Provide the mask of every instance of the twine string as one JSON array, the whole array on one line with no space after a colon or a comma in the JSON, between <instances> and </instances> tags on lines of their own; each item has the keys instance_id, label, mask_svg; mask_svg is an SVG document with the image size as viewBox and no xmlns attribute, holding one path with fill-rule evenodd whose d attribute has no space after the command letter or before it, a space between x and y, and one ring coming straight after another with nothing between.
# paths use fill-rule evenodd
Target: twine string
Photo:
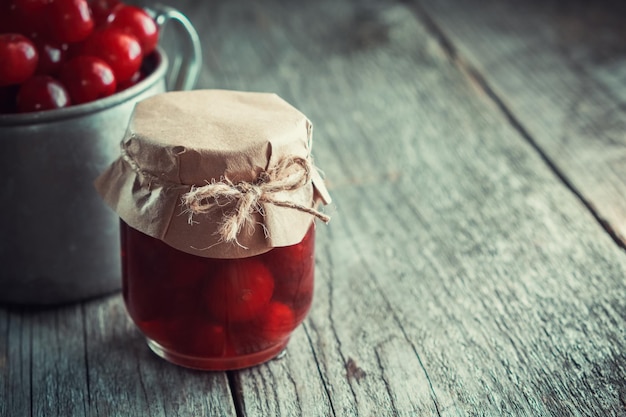
<instances>
[{"instance_id":1,"label":"twine string","mask_svg":"<svg viewBox=\"0 0 626 417\"><path fill-rule=\"evenodd\" d=\"M234 209L225 214L222 223L218 229L218 233L224 242L236 242L238 235L246 224L252 224L254 220L254 213L263 213L261 204L272 204L276 206L288 208L307 213L327 223L330 221L330 217L313 208L309 207L287 200L278 200L275 194L285 191L296 191L311 181L311 172L313 168L309 160L301 157L282 158L276 165L260 174L255 182L249 182L243 181L236 184L224 177L219 181L214 180L203 186L192 186L190 191L181 196L185 212L189 214L188 222L192 224L194 215L206 213L218 207L235 202Z\"/></svg>"}]
</instances>

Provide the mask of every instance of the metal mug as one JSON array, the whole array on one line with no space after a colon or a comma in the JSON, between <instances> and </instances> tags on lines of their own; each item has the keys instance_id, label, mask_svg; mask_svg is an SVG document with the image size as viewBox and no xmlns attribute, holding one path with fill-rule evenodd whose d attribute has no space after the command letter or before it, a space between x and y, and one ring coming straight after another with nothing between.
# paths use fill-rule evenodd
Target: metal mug
<instances>
[{"instance_id":1,"label":"metal mug","mask_svg":"<svg viewBox=\"0 0 626 417\"><path fill-rule=\"evenodd\" d=\"M179 12L169 7L158 6L151 12L160 27L169 22L176 22L186 37L186 54L169 61L165 51L159 47L151 58L155 69L141 82L117 94L90 103L42 112L19 114L0 114L0 237L0 302L12 304L47 305L78 301L119 290L121 283L119 217L104 204L94 188L93 181L119 154L119 146L136 102L169 89L193 89L199 74L201 54L198 36L190 22Z\"/></svg>"}]
</instances>

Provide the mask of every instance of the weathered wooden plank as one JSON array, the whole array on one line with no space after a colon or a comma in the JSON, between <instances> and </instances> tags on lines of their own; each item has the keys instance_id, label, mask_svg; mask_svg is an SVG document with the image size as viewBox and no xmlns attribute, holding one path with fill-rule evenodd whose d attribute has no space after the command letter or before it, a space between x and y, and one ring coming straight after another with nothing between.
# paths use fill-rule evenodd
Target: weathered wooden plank
<instances>
[{"instance_id":1,"label":"weathered wooden plank","mask_svg":"<svg viewBox=\"0 0 626 417\"><path fill-rule=\"evenodd\" d=\"M87 366L89 397L89 416L96 416L182 416L198 415L217 416L235 416L235 410L230 392L226 374L221 372L205 373L186 369L172 365L154 355L147 346L143 337L134 326L127 315L120 296L114 296L104 300L86 303L85 311L87 350Z\"/></svg>"},{"instance_id":2,"label":"weathered wooden plank","mask_svg":"<svg viewBox=\"0 0 626 417\"><path fill-rule=\"evenodd\" d=\"M285 352L275 359L262 366L258 366L233 373L235 399L240 402L243 416L330 416L335 414L332 409L315 361L315 357L304 329L300 327L295 331Z\"/></svg>"},{"instance_id":3,"label":"weathered wooden plank","mask_svg":"<svg viewBox=\"0 0 626 417\"><path fill-rule=\"evenodd\" d=\"M182 2L177 5L193 19L207 45L206 64L200 86L275 91L308 114L316 124L316 156L329 177L335 199L334 219L329 228L319 227L316 301L305 326L297 331L285 357L256 368L231 373L238 410L245 415L430 415L453 416L492 415L626 415L626 337L625 258L577 198L565 187L486 96L453 66L438 44L403 5L390 2L322 1L303 4L290 2ZM119 295L54 312L27 313L0 309L0 357L0 411L12 416L59 412L51 396L63 394L62 405L78 415L236 415L225 374L192 372L168 364L152 355L126 316ZM71 384L71 390L55 386L54 381Z\"/></svg>"},{"instance_id":4,"label":"weathered wooden plank","mask_svg":"<svg viewBox=\"0 0 626 417\"><path fill-rule=\"evenodd\" d=\"M83 319L80 305L75 305L25 314L25 322L22 326L30 329L29 339L32 345L30 354L31 370L30 368L31 387L30 400L32 404L32 416L87 416L87 375L85 371L85 345Z\"/></svg>"},{"instance_id":5,"label":"weathered wooden plank","mask_svg":"<svg viewBox=\"0 0 626 417\"><path fill-rule=\"evenodd\" d=\"M420 415L437 415L439 404L421 360L420 354L413 345L414 334L407 334L403 323L397 321L386 295L371 279L371 272L343 227L343 220L334 224L328 235L333 242L341 242L339 246L325 245L320 257L325 260L319 274L318 301L313 310L307 326L325 381L328 385L336 415L399 415L403 416ZM372 237L361 235L367 242ZM419 302L410 298L409 302Z\"/></svg>"},{"instance_id":6,"label":"weathered wooden plank","mask_svg":"<svg viewBox=\"0 0 626 417\"><path fill-rule=\"evenodd\" d=\"M4 349L0 354L2 365L0 369L0 379L4 394L0 407L0 416L84 416L86 410L85 383L86 377L83 364L84 353L82 317L79 306L45 310L2 310L2 329Z\"/></svg>"},{"instance_id":7,"label":"weathered wooden plank","mask_svg":"<svg viewBox=\"0 0 626 417\"><path fill-rule=\"evenodd\" d=\"M127 317L120 294L103 299L75 305L34 311L0 309L0 386L2 390L0 401L0 416L44 416L48 417L149 415L156 416L217 415L234 417L235 411L225 373L202 373L170 365L150 352L143 339Z\"/></svg>"},{"instance_id":8,"label":"weathered wooden plank","mask_svg":"<svg viewBox=\"0 0 626 417\"><path fill-rule=\"evenodd\" d=\"M317 299L305 328L319 369L288 367L289 373L266 367L236 374L244 410L279 410L278 400L268 407L267 392L258 388L260 381L286 381L297 372L311 377L319 372L335 415L622 415L625 371L624 299L625 258L587 211L486 96L455 68L439 45L401 4L382 2L364 4L322 1L312 4L264 3L263 8L234 1L189 15L198 22L206 22L202 34L209 51L200 86L277 91L316 121L316 156L333 184L337 213L329 229L320 229ZM276 384L271 396L296 403L290 384Z\"/></svg>"},{"instance_id":9,"label":"weathered wooden plank","mask_svg":"<svg viewBox=\"0 0 626 417\"><path fill-rule=\"evenodd\" d=\"M623 354L625 347L623 285L620 279L624 266L616 273L605 261L606 252L616 254L609 241L598 247L592 236L583 238L581 243L590 248L591 260L581 262L578 248L556 246L551 240L557 224L564 239L578 240L589 231L571 226L571 208L543 219L543 228L530 219L536 207L518 200L502 201L487 200L481 208L467 207L474 214L465 219L451 218L450 213L425 210L423 201L407 193L401 196L410 207L394 209L387 204L380 204L396 221L395 228L406 227L405 216L397 215L398 211L416 210L422 218L431 219L441 231L434 236L427 232L432 222L418 223L424 234L418 232L409 237L415 242L402 248L393 247L393 237L380 233L376 245L366 245L355 232L354 244L396 310L397 319L414 338L415 348L426 368L443 415L619 415L624 415L623 400L626 371ZM509 204L515 206L522 221L513 221L518 231L505 227L487 236L491 243L480 245L475 242L485 239L484 232L494 222L506 223L509 217L493 216L495 210L505 213ZM360 212L350 225L355 230L377 228L378 218L370 212ZM387 189L380 196L382 201L390 201L397 191ZM393 285L383 278L390 270L397 271ZM383 262L371 262L379 253L387 253ZM536 262L539 257L546 257L549 262ZM509 239L515 244L507 245L503 239ZM496 233L504 237L494 239Z\"/></svg>"},{"instance_id":10,"label":"weathered wooden plank","mask_svg":"<svg viewBox=\"0 0 626 417\"><path fill-rule=\"evenodd\" d=\"M8 360L9 344L9 315L7 311L0 309L0 391L2 400L0 402L0 416L4 416L8 415L8 407L9 407L7 399L10 393L9 378L9 364Z\"/></svg>"},{"instance_id":11,"label":"weathered wooden plank","mask_svg":"<svg viewBox=\"0 0 626 417\"><path fill-rule=\"evenodd\" d=\"M22 326L23 321L20 314L2 310L0 314L0 331L3 339L0 339L2 364L0 368L0 385L2 389L2 397L0 401L0 416L23 415L31 415L30 388L30 371L31 367L30 356L31 347L29 334L31 330L26 326Z\"/></svg>"},{"instance_id":12,"label":"weathered wooden plank","mask_svg":"<svg viewBox=\"0 0 626 417\"><path fill-rule=\"evenodd\" d=\"M305 110L318 105L317 98L343 101L338 95L345 91L350 97L343 98L351 103L345 109L351 113L355 89L342 79L335 83L333 71L325 66L335 58L338 65L343 65L344 56L354 45L333 44L334 36L344 36L361 25L360 19L378 18L374 10L363 9L350 2L324 2L315 5L265 4L260 8L243 2L221 3L209 16L194 12L188 14L198 22L206 20L201 36L209 52L200 86L277 92ZM395 381L389 370L399 366L397 355L387 346L403 346L405 352L411 349L400 329L386 320L368 322L371 339L366 339L361 347L352 351L353 344L343 340L354 337L355 320L359 312L378 311L383 302L379 296L369 294L363 300L361 309L343 312L346 321L335 330L332 323L325 322L319 332L337 332L342 340L329 340L324 349L302 356L290 355L287 367L280 362L238 373L236 379L241 391L242 408L247 415L257 415L260 409L263 415L330 415L328 400L311 403L303 395L311 391L319 398L320 375L325 385L325 395L330 397L330 411L335 415L407 415L415 411L426 414L434 414L436 410L425 375L412 365L419 363L413 355L408 362L411 366L408 380ZM342 167L334 157L332 162L322 165L331 178L341 178ZM414 21L405 8L391 10L391 19ZM361 34L362 40L349 38L344 42L369 43L368 34ZM384 31L390 23L365 21L362 25L374 24ZM310 16L316 16L315 22L332 22L330 28L310 23ZM319 88L332 92L330 96L311 94ZM364 381L361 366L372 367ZM318 297L319 303L328 303L327 293ZM392 392L394 386L402 386L409 391ZM374 75L384 82L384 73L375 70ZM336 112L342 103L318 103L329 104ZM327 112L319 118L332 123ZM365 62L370 59L368 53L359 58ZM326 76L315 76L317 70L323 70ZM326 263L322 262L319 274L323 275ZM318 331L311 331L312 337L319 339ZM389 57L383 53L377 60L385 60ZM324 67L315 64L315 59L324 62ZM355 148L354 152L368 152L362 148ZM310 94L310 100L303 99L302 94ZM352 357L363 351L358 361ZM343 344L352 346L344 352ZM269 392L270 381L276 381ZM369 349L374 345L379 345L375 350ZM334 242L340 248L342 242ZM295 88L302 92L296 95Z\"/></svg>"},{"instance_id":13,"label":"weathered wooden plank","mask_svg":"<svg viewBox=\"0 0 626 417\"><path fill-rule=\"evenodd\" d=\"M485 82L560 173L567 179L597 215L622 241L626 243L626 145L626 108L626 74L625 19L626 7L624 2L608 0L594 1L543 2L428 0L411 1L422 6L435 25L435 32L442 34L458 53L458 59L479 73L479 82Z\"/></svg>"}]
</instances>

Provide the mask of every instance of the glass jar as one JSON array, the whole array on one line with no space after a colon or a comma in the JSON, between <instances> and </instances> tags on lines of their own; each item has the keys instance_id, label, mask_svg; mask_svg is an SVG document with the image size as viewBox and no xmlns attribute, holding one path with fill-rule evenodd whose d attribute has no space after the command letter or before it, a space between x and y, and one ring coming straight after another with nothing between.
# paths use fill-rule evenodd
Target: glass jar
<instances>
[{"instance_id":1,"label":"glass jar","mask_svg":"<svg viewBox=\"0 0 626 417\"><path fill-rule=\"evenodd\" d=\"M166 360L187 367L210 370L238 369L262 363L279 354L285 347L293 330L303 321L311 305L313 291L315 218L327 222L329 217L317 210L319 206L330 202L330 197L312 159L312 125L304 115L274 94L211 90L195 90L156 95L137 104L121 146L121 155L96 181L97 191L121 218L123 294L129 315L146 337L151 349Z\"/></svg>"},{"instance_id":2,"label":"glass jar","mask_svg":"<svg viewBox=\"0 0 626 417\"><path fill-rule=\"evenodd\" d=\"M180 251L121 222L121 232L123 276L123 294L128 312L137 326L147 338L150 348L158 355L174 363L188 367L209 370L237 369L262 363L278 355L285 347L293 330L303 321L311 305L313 295L315 226L313 222L303 240L295 245L274 248L265 253L247 258L225 259L205 258Z\"/></svg>"}]
</instances>

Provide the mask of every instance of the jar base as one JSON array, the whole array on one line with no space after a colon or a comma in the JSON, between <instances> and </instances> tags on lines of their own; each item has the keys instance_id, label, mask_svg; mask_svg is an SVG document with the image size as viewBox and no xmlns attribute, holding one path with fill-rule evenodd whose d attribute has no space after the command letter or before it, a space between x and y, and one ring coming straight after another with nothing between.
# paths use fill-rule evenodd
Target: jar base
<instances>
[{"instance_id":1,"label":"jar base","mask_svg":"<svg viewBox=\"0 0 626 417\"><path fill-rule=\"evenodd\" d=\"M192 356L182 354L166 349L154 340L147 338L147 343L149 347L155 354L171 363L188 368L200 370L213 371L223 371L240 369L250 367L261 364L277 357L285 350L289 340L288 338L280 343L269 348L252 354L221 358L211 358Z\"/></svg>"}]
</instances>

